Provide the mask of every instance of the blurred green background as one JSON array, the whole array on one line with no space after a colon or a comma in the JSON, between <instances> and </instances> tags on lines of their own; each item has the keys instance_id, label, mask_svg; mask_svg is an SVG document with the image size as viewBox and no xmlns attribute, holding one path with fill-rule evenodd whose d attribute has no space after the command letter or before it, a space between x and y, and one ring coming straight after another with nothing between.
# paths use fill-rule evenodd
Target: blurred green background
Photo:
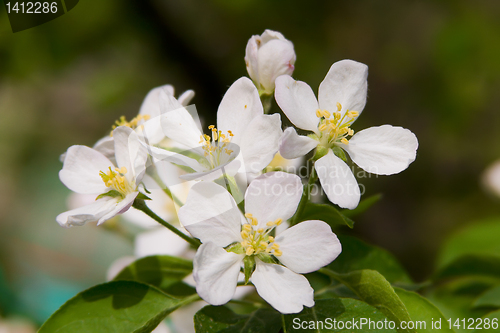
<instances>
[{"instance_id":1,"label":"blurred green background","mask_svg":"<svg viewBox=\"0 0 500 333\"><path fill-rule=\"evenodd\" d=\"M82 0L71 12L44 25L12 34L3 5L0 13L0 316L23 315L39 325L66 300L85 288L104 281L106 269L115 258L132 253L131 243L94 225L63 230L55 221L55 216L66 209L67 189L58 181L59 156L72 144L91 145L109 131L120 115L135 116L145 95L152 88L170 82L179 93L189 88L196 91L194 102L206 125L215 123L215 114L221 98L233 81L246 74L244 55L246 43L252 34L261 34L266 28L280 31L294 43L297 59L294 77L310 84L315 91L333 62L347 58L366 63L370 68L368 103L354 130L388 123L408 128L416 134L420 144L416 161L402 174L358 180L366 186L366 195L384 193L383 199L364 215L356 219L355 234L394 253L417 281L427 278L436 263L436 255L446 236L465 225L500 213L497 199L487 195L480 186L480 175L500 154L500 0L398 1L337 1L259 0L151 0L134 1L112 0Z\"/></svg>"}]
</instances>

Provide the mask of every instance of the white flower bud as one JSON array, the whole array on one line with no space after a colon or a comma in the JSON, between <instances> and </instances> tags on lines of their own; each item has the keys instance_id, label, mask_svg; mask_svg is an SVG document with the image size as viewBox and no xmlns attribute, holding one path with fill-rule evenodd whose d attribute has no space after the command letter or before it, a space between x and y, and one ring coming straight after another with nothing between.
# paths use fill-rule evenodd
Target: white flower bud
<instances>
[{"instance_id":1,"label":"white flower bud","mask_svg":"<svg viewBox=\"0 0 500 333\"><path fill-rule=\"evenodd\" d=\"M293 43L286 39L281 33L270 30L266 30L261 36L255 35L250 38L247 44L245 59L247 70L250 77L254 82L261 94L273 94L275 87L275 81L278 76L283 75L292 75L296 58Z\"/></svg>"}]
</instances>

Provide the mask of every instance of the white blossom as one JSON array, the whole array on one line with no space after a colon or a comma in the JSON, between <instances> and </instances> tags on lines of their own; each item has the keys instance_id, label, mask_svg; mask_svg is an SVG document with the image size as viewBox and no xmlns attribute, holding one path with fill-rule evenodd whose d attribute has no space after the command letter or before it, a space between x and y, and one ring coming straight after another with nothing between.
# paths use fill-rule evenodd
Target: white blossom
<instances>
[{"instance_id":1,"label":"white blossom","mask_svg":"<svg viewBox=\"0 0 500 333\"><path fill-rule=\"evenodd\" d=\"M368 66L351 60L343 60L333 64L319 88L317 100L310 86L303 82L297 81L286 75L281 76L277 79L275 96L277 103L292 123L298 128L313 132L310 136L298 135L294 128L290 127L285 130L280 142L280 154L286 158L295 158L306 154L316 147L324 152L323 156L316 161L315 168L322 186L330 201L344 208L354 209L360 201L360 191L356 179L348 166L339 156L343 157L343 151L347 152L349 156L359 167L368 172L381 175L388 175L402 172L415 159L418 142L416 137L410 130L389 125L368 128L355 134L351 127L362 111L366 103Z\"/></svg>"},{"instance_id":2,"label":"white blossom","mask_svg":"<svg viewBox=\"0 0 500 333\"><path fill-rule=\"evenodd\" d=\"M194 185L185 204L179 211L179 219L188 231L203 243L198 250L194 260L194 276L198 294L210 304L219 305L226 303L233 297L243 260L247 258L255 261L255 269L250 278L260 296L282 313L296 313L301 311L304 305L310 307L314 305L313 291L307 279L301 274L315 271L333 261L342 252L340 243L327 224L322 221L304 221L274 236L274 228L288 219L295 213L302 194L302 185L299 176L282 172L269 172L255 179L249 186L245 194L245 216L240 212L234 200L224 188L212 182L201 182Z\"/></svg>"},{"instance_id":3,"label":"white blossom","mask_svg":"<svg viewBox=\"0 0 500 333\"><path fill-rule=\"evenodd\" d=\"M281 33L270 30L266 30L261 36L255 35L250 38L246 47L245 61L248 73L250 77L258 88L259 92L263 94L271 95L274 91L276 78L282 75L292 75L296 58L294 50L293 43L286 39Z\"/></svg>"}]
</instances>

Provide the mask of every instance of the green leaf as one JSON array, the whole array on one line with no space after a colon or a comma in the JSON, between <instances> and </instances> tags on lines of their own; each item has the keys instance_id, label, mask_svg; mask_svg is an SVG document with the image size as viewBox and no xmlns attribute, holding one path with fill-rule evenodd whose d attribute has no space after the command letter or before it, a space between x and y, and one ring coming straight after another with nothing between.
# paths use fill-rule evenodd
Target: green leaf
<instances>
[{"instance_id":1,"label":"green leaf","mask_svg":"<svg viewBox=\"0 0 500 333\"><path fill-rule=\"evenodd\" d=\"M356 208L352 210L346 209L342 210L341 213L345 216L350 218L356 216L357 216L363 213L370 208L375 204L382 199L383 195L379 193L371 196L362 200L361 201Z\"/></svg>"},{"instance_id":2,"label":"green leaf","mask_svg":"<svg viewBox=\"0 0 500 333\"><path fill-rule=\"evenodd\" d=\"M267 308L259 309L248 315L241 315L235 313L225 306L214 306L208 305L197 312L194 318L195 329L197 333L213 333L217 332L232 333L254 333L267 332L271 333L279 331L282 325L281 314L273 309Z\"/></svg>"},{"instance_id":3,"label":"green leaf","mask_svg":"<svg viewBox=\"0 0 500 333\"><path fill-rule=\"evenodd\" d=\"M463 228L452 235L445 243L438 258L438 267L442 268L458 258L466 254L485 255L496 255L500 256L500 242L498 241L500 238L500 218L494 218L478 222L476 222Z\"/></svg>"},{"instance_id":4,"label":"green leaf","mask_svg":"<svg viewBox=\"0 0 500 333\"><path fill-rule=\"evenodd\" d=\"M319 220L323 221L327 223L333 228L340 225L346 225L350 228L353 228L355 222L343 215L341 212L331 205L327 204L318 204L307 202L305 207L300 217L299 216L299 221L312 220Z\"/></svg>"},{"instance_id":5,"label":"green leaf","mask_svg":"<svg viewBox=\"0 0 500 333\"><path fill-rule=\"evenodd\" d=\"M500 278L500 256L486 255L465 255L455 260L437 272L434 277L435 280L439 280L449 278L455 278L463 276L487 276L496 278Z\"/></svg>"},{"instance_id":6,"label":"green leaf","mask_svg":"<svg viewBox=\"0 0 500 333\"><path fill-rule=\"evenodd\" d=\"M449 326L447 320L438 308L435 306L428 300L416 293L399 288L394 288L396 293L404 304L409 313L413 323L418 326L417 329L419 333L431 332L454 332ZM440 322L441 329L436 329L440 326L437 326L436 322Z\"/></svg>"},{"instance_id":7,"label":"green leaf","mask_svg":"<svg viewBox=\"0 0 500 333\"><path fill-rule=\"evenodd\" d=\"M329 299L316 300L314 307L310 308L305 307L303 311L297 314L284 315L286 333L311 332L350 332L397 332L394 330L382 330L375 327L370 328L368 323L361 325L364 321L382 322L387 319L380 311L362 301L348 298L333 298ZM359 330L355 327L351 327L352 323L358 323ZM344 326L349 325L350 329Z\"/></svg>"},{"instance_id":8,"label":"green leaf","mask_svg":"<svg viewBox=\"0 0 500 333\"><path fill-rule=\"evenodd\" d=\"M63 305L45 322L38 332L43 333L99 333L132 332L142 333L151 331L170 313L179 307L198 299L197 295L188 299L178 299L168 295L151 286L132 281L115 281L96 286L78 294Z\"/></svg>"},{"instance_id":9,"label":"green leaf","mask_svg":"<svg viewBox=\"0 0 500 333\"><path fill-rule=\"evenodd\" d=\"M142 282L156 287L168 293L175 293L175 288L172 288L173 286L185 288L185 286L179 285L180 281L192 272L193 267L191 261L176 257L165 255L156 255L142 258L134 262L125 268L116 276L114 280L130 280Z\"/></svg>"},{"instance_id":10,"label":"green leaf","mask_svg":"<svg viewBox=\"0 0 500 333\"><path fill-rule=\"evenodd\" d=\"M342 252L337 259L327 266L327 268L338 273L348 273L355 270L370 269L375 270L382 274L389 282L393 283L397 282L408 283L412 282L405 270L394 256L385 250L375 246L366 243L354 237L344 236L338 236L342 246Z\"/></svg>"},{"instance_id":11,"label":"green leaf","mask_svg":"<svg viewBox=\"0 0 500 333\"><path fill-rule=\"evenodd\" d=\"M139 192L139 193L136 198L136 199L145 200L151 200L151 198L150 198L146 195L143 193Z\"/></svg>"},{"instance_id":12,"label":"green leaf","mask_svg":"<svg viewBox=\"0 0 500 333\"><path fill-rule=\"evenodd\" d=\"M381 274L376 271L367 269L359 271L354 271L347 274L340 274L324 268L319 271L332 277L345 285L355 293L360 299L376 308L384 314L390 320L394 321L398 327L402 321L407 322L411 320L410 316L405 306L396 293L390 284ZM398 329L398 332L416 332L416 330L410 329Z\"/></svg>"},{"instance_id":13,"label":"green leaf","mask_svg":"<svg viewBox=\"0 0 500 333\"><path fill-rule=\"evenodd\" d=\"M493 307L500 308L500 285L498 285L486 291L477 298L473 304L474 307Z\"/></svg>"}]
</instances>

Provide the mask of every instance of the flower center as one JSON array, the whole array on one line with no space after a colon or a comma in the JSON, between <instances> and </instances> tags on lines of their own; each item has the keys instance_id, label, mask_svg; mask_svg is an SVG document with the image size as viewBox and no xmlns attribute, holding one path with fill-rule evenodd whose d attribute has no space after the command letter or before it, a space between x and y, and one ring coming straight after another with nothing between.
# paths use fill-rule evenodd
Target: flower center
<instances>
[{"instance_id":1,"label":"flower center","mask_svg":"<svg viewBox=\"0 0 500 333\"><path fill-rule=\"evenodd\" d=\"M112 136L112 134L113 130L120 126L125 126L130 128L135 129L139 126L139 122L143 120L145 121L150 119L150 115L138 115L130 121L126 121L126 120L125 116L121 116L118 121L117 119L112 127L112 130L110 136Z\"/></svg>"},{"instance_id":2,"label":"flower center","mask_svg":"<svg viewBox=\"0 0 500 333\"><path fill-rule=\"evenodd\" d=\"M261 228L255 229L259 222L249 213L245 214L245 216L250 222L243 225L242 227L241 236L244 240L241 243L246 255L256 255L264 252L276 256L280 256L283 254L279 249L279 244L274 242L274 237L269 235L269 234L274 228L282 223L282 219L278 219L274 221L267 222L266 228Z\"/></svg>"},{"instance_id":3,"label":"flower center","mask_svg":"<svg viewBox=\"0 0 500 333\"><path fill-rule=\"evenodd\" d=\"M110 166L108 173L103 172L105 171L100 171L99 175L100 175L103 181L107 187L109 187L118 192L124 197L129 193L133 192L134 190L132 186L127 180L124 175L127 173L127 169L124 167L120 168L115 168L114 172Z\"/></svg>"},{"instance_id":4,"label":"flower center","mask_svg":"<svg viewBox=\"0 0 500 333\"><path fill-rule=\"evenodd\" d=\"M230 143L233 136L233 134L229 129L227 135L224 134L213 125L208 126L212 133L211 137L205 134L200 136L200 142L204 151L204 155L207 159L212 169L219 165L227 161L227 157L233 153L233 150L227 148Z\"/></svg>"},{"instance_id":5,"label":"flower center","mask_svg":"<svg viewBox=\"0 0 500 333\"><path fill-rule=\"evenodd\" d=\"M347 137L353 135L354 131L349 127L360 113L356 111L346 111L343 116L341 115L342 105L337 102L337 111L332 114L326 110L316 110L316 116L321 119L317 127L321 133L319 139L321 144L326 147L331 147L339 142L345 144L349 143Z\"/></svg>"}]
</instances>

